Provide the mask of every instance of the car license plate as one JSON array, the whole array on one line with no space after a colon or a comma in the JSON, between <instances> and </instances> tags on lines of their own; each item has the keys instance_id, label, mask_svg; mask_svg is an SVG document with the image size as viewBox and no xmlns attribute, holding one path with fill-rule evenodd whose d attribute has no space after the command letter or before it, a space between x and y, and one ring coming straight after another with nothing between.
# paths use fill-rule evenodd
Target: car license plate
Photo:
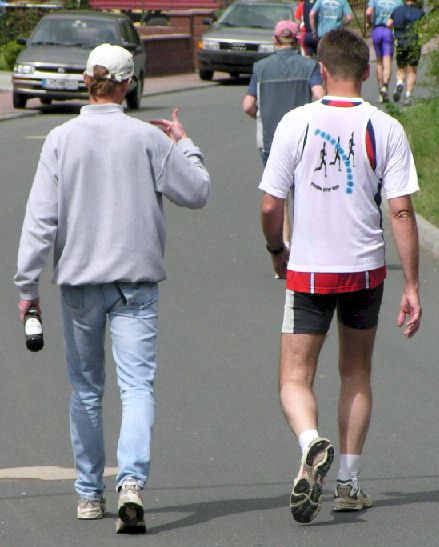
<instances>
[{"instance_id":1,"label":"car license plate","mask_svg":"<svg viewBox=\"0 0 439 547\"><path fill-rule=\"evenodd\" d=\"M42 79L42 86L44 89L57 90L77 90L79 86L78 81L74 80L66 79Z\"/></svg>"}]
</instances>

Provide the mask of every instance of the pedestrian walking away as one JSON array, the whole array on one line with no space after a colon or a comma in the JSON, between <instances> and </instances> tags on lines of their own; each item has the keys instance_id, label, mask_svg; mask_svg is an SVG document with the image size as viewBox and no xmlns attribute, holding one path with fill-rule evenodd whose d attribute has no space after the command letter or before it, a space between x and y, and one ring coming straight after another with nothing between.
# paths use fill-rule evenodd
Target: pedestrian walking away
<instances>
[{"instance_id":1,"label":"pedestrian walking away","mask_svg":"<svg viewBox=\"0 0 439 547\"><path fill-rule=\"evenodd\" d=\"M318 406L313 387L319 356L335 310L338 318L340 391L338 415L340 456L333 508L337 511L365 509L373 505L371 498L358 482L362 453L369 425L372 404L371 383L372 355L386 273L381 204L383 191L388 201L391 225L402 265L404 281L397 322L406 337L411 338L418 330L422 311L419 296L417 227L411 197L418 189L418 180L407 138L399 122L361 99L361 88L370 71L368 45L356 34L342 28L326 33L319 43L317 56L328 93L320 101L302 106L286 114L278 126L260 188L264 192L261 207L262 227L268 250L277 250L272 256L273 267L281 278L286 278L286 295L282 330L279 381L280 400L284 414L301 447L302 457L290 500L293 517L299 524L309 524L316 516L321 506L322 484L334 458L334 447L330 440L318 431ZM292 185L294 189L294 218L291 253L282 245L282 229L285 199Z\"/></svg>"},{"instance_id":2,"label":"pedestrian walking away","mask_svg":"<svg viewBox=\"0 0 439 547\"><path fill-rule=\"evenodd\" d=\"M416 84L418 66L421 55L421 46L419 42L419 34L415 24L426 14L417 4L415 0L406 0L404 5L396 7L391 14L387 22L387 26L394 29L396 44L397 81L393 96L395 102L399 102L405 83L406 87L404 103L407 107L413 103L413 98L412 94Z\"/></svg>"},{"instance_id":3,"label":"pedestrian walking away","mask_svg":"<svg viewBox=\"0 0 439 547\"><path fill-rule=\"evenodd\" d=\"M313 37L318 40L331 30L339 28L345 24L349 24L353 18L352 11L347 0L317 0L309 13L309 18L311 30Z\"/></svg>"},{"instance_id":4,"label":"pedestrian walking away","mask_svg":"<svg viewBox=\"0 0 439 547\"><path fill-rule=\"evenodd\" d=\"M324 94L323 83L317 63L300 55L298 48L298 40L299 28L295 22L285 20L277 23L274 29L273 39L276 51L270 56L256 63L253 68L253 74L242 107L245 113L257 120L257 129L256 140L264 167L269 155L273 138L277 125L285 113L294 108L310 102L312 98L321 98ZM285 214L284 241L289 243L290 235L289 214Z\"/></svg>"},{"instance_id":5,"label":"pedestrian walking away","mask_svg":"<svg viewBox=\"0 0 439 547\"><path fill-rule=\"evenodd\" d=\"M310 12L314 5L316 0L302 0L298 5L294 14L295 20L299 23L300 31L298 38L301 48L301 54L306 57L315 58L317 50L317 37L313 35L310 23ZM318 18L316 15L315 20L315 25L318 26Z\"/></svg>"},{"instance_id":6,"label":"pedestrian walking away","mask_svg":"<svg viewBox=\"0 0 439 547\"><path fill-rule=\"evenodd\" d=\"M72 389L70 404L70 430L76 475L75 488L78 495L77 519L101 519L106 509L103 478L105 459L102 416L102 402L105 380L104 334L108 321L122 405L122 418L117 452L118 470L115 487L119 493L117 532L145 532L143 493L149 474L151 436L154 423L154 380L157 364L157 317L158 283L165 278L164 262L165 228L162 200L164 196L177 205L196 209L204 206L208 197L210 182L200 151L187 136L175 109L170 120L155 120L157 127L125 115L121 106L133 74L133 59L131 53L121 47L102 44L90 52L84 77L90 98L77 117L52 130L45 140L27 204L18 254L18 267L14 282L20 291L19 314L21 321L29 308L36 307L40 312L39 280L51 247L54 255L53 282L60 287L67 369Z\"/></svg>"},{"instance_id":7,"label":"pedestrian walking away","mask_svg":"<svg viewBox=\"0 0 439 547\"><path fill-rule=\"evenodd\" d=\"M366 18L369 24L372 23L373 27L372 34L372 39L376 56L376 73L379 90L379 101L384 103L389 102L388 91L388 87L391 75L394 51L394 38L392 30L386 26L388 20L394 9L398 6L403 4L403 0L369 0L368 6L366 10Z\"/></svg>"}]
</instances>

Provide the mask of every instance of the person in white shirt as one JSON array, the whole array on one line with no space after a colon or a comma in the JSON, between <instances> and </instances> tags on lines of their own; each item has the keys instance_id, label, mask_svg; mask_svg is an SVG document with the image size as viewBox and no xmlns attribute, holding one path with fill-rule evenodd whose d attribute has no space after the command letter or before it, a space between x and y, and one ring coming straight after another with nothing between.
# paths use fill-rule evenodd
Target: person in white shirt
<instances>
[{"instance_id":1,"label":"person in white shirt","mask_svg":"<svg viewBox=\"0 0 439 547\"><path fill-rule=\"evenodd\" d=\"M275 270L281 278L286 278L286 297L282 334L279 376L280 399L285 416L302 449L301 465L293 486L290 505L294 519L301 524L307 524L315 518L321 506L322 484L334 458L334 449L330 440L319 435L317 403L313 388L318 359L335 310L338 316L341 388L339 403L340 465L334 496L334 510L362 510L372 505L371 497L357 484L361 456L369 425L372 402L370 379L372 355L386 273L381 204L383 190L388 200L391 225L402 264L404 284L397 324L404 327L404 335L410 338L418 331L422 312L419 296L417 225L410 195L419 189L412 155L402 126L394 119L361 99L361 88L370 71L368 46L358 35L344 29L335 29L326 34L319 43L317 56L328 94L317 102L300 107L286 114L278 126L260 188L264 192L261 205L262 227ZM290 187L294 188L294 221L290 253L282 239L283 205ZM323 149L325 154L326 169L321 169Z\"/></svg>"}]
</instances>

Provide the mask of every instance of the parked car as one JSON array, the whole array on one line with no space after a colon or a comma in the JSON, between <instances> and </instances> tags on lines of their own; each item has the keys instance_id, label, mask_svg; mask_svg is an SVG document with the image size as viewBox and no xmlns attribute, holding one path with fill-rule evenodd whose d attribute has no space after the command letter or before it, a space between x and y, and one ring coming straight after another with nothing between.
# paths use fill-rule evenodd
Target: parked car
<instances>
[{"instance_id":1,"label":"parked car","mask_svg":"<svg viewBox=\"0 0 439 547\"><path fill-rule=\"evenodd\" d=\"M292 2L269 0L238 0L229 6L220 19L203 35L198 47L199 76L203 80L211 80L215 70L229 73L233 78L243 74L252 74L253 63L274 52L273 37L273 31L276 23L280 20L293 19L294 6Z\"/></svg>"},{"instance_id":2,"label":"parked car","mask_svg":"<svg viewBox=\"0 0 439 547\"><path fill-rule=\"evenodd\" d=\"M69 11L55 13L42 17L28 41L19 37L18 42L27 46L17 57L12 76L13 90L13 104L15 108L25 108L27 100L32 97L39 97L43 104L50 104L52 100L87 99L88 93L83 81L83 74L90 51L102 42L121 46L132 52L134 59L134 76L126 98L127 106L132 109L138 109L141 101L145 71L145 52L138 34L130 19L126 15L86 11Z\"/></svg>"}]
</instances>

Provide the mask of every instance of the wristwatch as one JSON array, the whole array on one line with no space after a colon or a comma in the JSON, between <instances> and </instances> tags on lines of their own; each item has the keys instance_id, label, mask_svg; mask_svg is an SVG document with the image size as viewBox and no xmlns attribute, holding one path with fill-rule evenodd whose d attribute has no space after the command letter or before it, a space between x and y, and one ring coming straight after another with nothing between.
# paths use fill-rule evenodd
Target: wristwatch
<instances>
[{"instance_id":1,"label":"wristwatch","mask_svg":"<svg viewBox=\"0 0 439 547\"><path fill-rule=\"evenodd\" d=\"M266 247L267 251L272 255L277 255L281 254L284 250L285 249L285 245L282 241L282 243L280 247L275 249L271 249L267 243Z\"/></svg>"}]
</instances>

